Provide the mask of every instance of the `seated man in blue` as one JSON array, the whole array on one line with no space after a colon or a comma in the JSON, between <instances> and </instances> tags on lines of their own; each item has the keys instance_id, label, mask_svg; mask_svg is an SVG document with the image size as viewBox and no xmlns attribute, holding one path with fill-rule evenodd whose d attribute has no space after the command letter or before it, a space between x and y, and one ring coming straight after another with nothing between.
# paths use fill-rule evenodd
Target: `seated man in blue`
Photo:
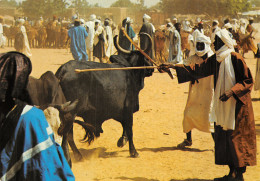
<instances>
[{"instance_id":1,"label":"seated man in blue","mask_svg":"<svg viewBox=\"0 0 260 181\"><path fill-rule=\"evenodd\" d=\"M32 66L29 58L22 54L17 52L7 52L9 53L0 54L0 181L15 180L44 180L48 181L53 180L57 181L62 180L75 180L74 176L64 155L62 149L54 140L53 132L42 111L26 104L30 102L30 99L26 90L29 75L31 72Z\"/></svg>"}]
</instances>

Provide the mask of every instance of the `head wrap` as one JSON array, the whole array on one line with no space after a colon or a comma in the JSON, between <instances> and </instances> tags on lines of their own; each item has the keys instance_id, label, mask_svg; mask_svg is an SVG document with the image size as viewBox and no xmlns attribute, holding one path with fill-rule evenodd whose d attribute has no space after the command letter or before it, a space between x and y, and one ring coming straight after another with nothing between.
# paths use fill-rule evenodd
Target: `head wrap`
<instances>
[{"instance_id":1,"label":"head wrap","mask_svg":"<svg viewBox=\"0 0 260 181\"><path fill-rule=\"evenodd\" d=\"M74 20L77 19L77 15L76 14L72 16L72 21L76 21Z\"/></svg>"},{"instance_id":2,"label":"head wrap","mask_svg":"<svg viewBox=\"0 0 260 181\"><path fill-rule=\"evenodd\" d=\"M224 46L228 47L228 49L234 50L234 45L236 45L235 39L234 41L230 36L229 33L226 29L221 29L221 30L215 33L225 44Z\"/></svg>"},{"instance_id":3,"label":"head wrap","mask_svg":"<svg viewBox=\"0 0 260 181\"><path fill-rule=\"evenodd\" d=\"M201 33L199 33L196 38L196 43L199 42L200 42L204 43L205 47L204 50L197 50L197 46L195 49L195 53L199 56L201 57L203 56L207 53L211 51L212 51L210 47L211 43L211 42L210 38Z\"/></svg>"},{"instance_id":4,"label":"head wrap","mask_svg":"<svg viewBox=\"0 0 260 181\"><path fill-rule=\"evenodd\" d=\"M223 93L231 89L236 83L234 68L232 62L231 57L231 53L234 52L234 42L230 36L229 37L229 32L225 29L221 29L220 31L216 32L216 36L218 36L225 44L217 51L216 52L216 58L219 63L220 61L219 72L219 73L214 93L213 104L212 112L210 116L210 120L216 122L216 125L220 125L223 129L224 130L234 130L235 128L235 114L236 100L233 96L229 98L230 99L225 102L221 101L219 98Z\"/></svg>"},{"instance_id":5,"label":"head wrap","mask_svg":"<svg viewBox=\"0 0 260 181\"><path fill-rule=\"evenodd\" d=\"M149 22L149 21L151 18L149 15L145 14L144 13L143 18L144 22Z\"/></svg>"},{"instance_id":6,"label":"head wrap","mask_svg":"<svg viewBox=\"0 0 260 181\"><path fill-rule=\"evenodd\" d=\"M131 21L130 17L127 17L126 20L126 24L131 22Z\"/></svg>"},{"instance_id":7,"label":"head wrap","mask_svg":"<svg viewBox=\"0 0 260 181\"><path fill-rule=\"evenodd\" d=\"M84 19L80 19L80 23L83 24L85 24L85 20Z\"/></svg>"},{"instance_id":8,"label":"head wrap","mask_svg":"<svg viewBox=\"0 0 260 181\"><path fill-rule=\"evenodd\" d=\"M7 52L9 53L0 54L0 101L5 101L7 97L16 98L25 101L29 97L25 97L29 94L25 94L28 81L29 74L31 73L32 67L31 62L29 58L23 54L16 52Z\"/></svg>"},{"instance_id":9,"label":"head wrap","mask_svg":"<svg viewBox=\"0 0 260 181\"><path fill-rule=\"evenodd\" d=\"M96 19L96 15L95 14L91 14L93 15L90 15L90 21L94 21Z\"/></svg>"},{"instance_id":10,"label":"head wrap","mask_svg":"<svg viewBox=\"0 0 260 181\"><path fill-rule=\"evenodd\" d=\"M218 20L213 20L213 22L215 22L218 26L219 24Z\"/></svg>"},{"instance_id":11,"label":"head wrap","mask_svg":"<svg viewBox=\"0 0 260 181\"><path fill-rule=\"evenodd\" d=\"M224 28L228 29L232 28L232 25L230 23L226 23L224 26Z\"/></svg>"},{"instance_id":12,"label":"head wrap","mask_svg":"<svg viewBox=\"0 0 260 181\"><path fill-rule=\"evenodd\" d=\"M17 21L21 24L24 24L25 22L25 20L21 18L22 19L20 19Z\"/></svg>"}]
</instances>

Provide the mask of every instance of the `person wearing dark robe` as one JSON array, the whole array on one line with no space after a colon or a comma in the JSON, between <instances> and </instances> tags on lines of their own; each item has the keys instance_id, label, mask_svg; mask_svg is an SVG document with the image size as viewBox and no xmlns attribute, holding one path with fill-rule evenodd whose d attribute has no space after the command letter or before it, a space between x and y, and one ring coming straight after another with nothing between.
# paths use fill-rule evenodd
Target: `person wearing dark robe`
<instances>
[{"instance_id":1,"label":"person wearing dark robe","mask_svg":"<svg viewBox=\"0 0 260 181\"><path fill-rule=\"evenodd\" d=\"M228 165L230 170L228 175L223 177L213 179L216 181L224 181L228 180L243 181L243 174L246 170L246 166L252 166L256 165L256 138L255 123L251 98L251 92L253 85L253 81L251 73L242 56L233 50L234 41L231 39L227 30L223 29L216 33L214 44L216 54L213 55L201 64L192 68L189 66L172 65L167 65L167 67L175 68L177 73L179 83L181 83L206 77L210 75L214 75L214 92L212 112L210 116L215 125L215 133L214 137L215 143L215 163L218 165Z\"/></svg>"},{"instance_id":2,"label":"person wearing dark robe","mask_svg":"<svg viewBox=\"0 0 260 181\"><path fill-rule=\"evenodd\" d=\"M120 28L119 37L119 44L123 49L128 50L135 50L134 46L131 43L128 39L124 34L122 30ZM127 32L128 36L133 40L136 36L136 35L131 25L131 19L129 17L125 18L122 22L122 27L124 27L126 32Z\"/></svg>"},{"instance_id":3,"label":"person wearing dark robe","mask_svg":"<svg viewBox=\"0 0 260 181\"><path fill-rule=\"evenodd\" d=\"M151 50L146 50L147 48L148 46L149 48L149 42L150 44L149 38L145 35L140 35L140 33L146 33L150 35L153 40L154 32L155 34L155 29L152 23L149 22L151 18L151 17L146 14L144 14L143 19L143 24L139 32L140 38L140 48L143 50L145 50L147 51L145 53L149 55L149 57L153 59L153 48L149 49Z\"/></svg>"},{"instance_id":4,"label":"person wearing dark robe","mask_svg":"<svg viewBox=\"0 0 260 181\"><path fill-rule=\"evenodd\" d=\"M106 34L105 36L105 31L103 27L101 25L101 21L99 20L95 20L94 37L94 43L93 50L94 62L96 57L97 58L98 58L101 64L102 62L103 64L103 60L101 59L105 58L105 46L106 40L105 38Z\"/></svg>"},{"instance_id":5,"label":"person wearing dark robe","mask_svg":"<svg viewBox=\"0 0 260 181\"><path fill-rule=\"evenodd\" d=\"M21 181L26 180L35 180L39 181L44 180L67 180L71 181L76 179L73 174L65 157L61 147L54 141L54 134L44 115L43 111L35 107L28 105L31 101L28 93L26 89L28 81L32 68L31 62L29 58L23 54L18 52L10 52L6 53L0 54L0 126L0 181L17 180Z\"/></svg>"}]
</instances>

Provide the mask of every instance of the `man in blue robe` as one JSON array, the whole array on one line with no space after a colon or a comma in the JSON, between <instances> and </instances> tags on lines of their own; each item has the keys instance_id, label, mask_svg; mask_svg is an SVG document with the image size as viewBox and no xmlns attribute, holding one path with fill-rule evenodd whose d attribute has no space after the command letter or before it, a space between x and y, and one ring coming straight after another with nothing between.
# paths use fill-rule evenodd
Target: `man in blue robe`
<instances>
[{"instance_id":1,"label":"man in blue robe","mask_svg":"<svg viewBox=\"0 0 260 181\"><path fill-rule=\"evenodd\" d=\"M39 181L44 180L48 181L50 180L61 181L65 180L74 181L75 179L67 161L61 148L54 140L53 132L44 115L40 109L30 106L26 103L30 103L30 97L26 90L29 75L32 68L30 59L23 54L16 52L7 52L9 53L0 54L0 131L0 181L17 180L35 180Z\"/></svg>"},{"instance_id":2,"label":"man in blue robe","mask_svg":"<svg viewBox=\"0 0 260 181\"><path fill-rule=\"evenodd\" d=\"M68 35L71 40L70 47L72 54L74 59L80 61L86 61L88 60L88 56L86 50L86 43L85 39L87 38L88 34L85 28L85 27L80 26L80 21L79 19L75 19L74 23L74 27L71 27L68 32Z\"/></svg>"}]
</instances>

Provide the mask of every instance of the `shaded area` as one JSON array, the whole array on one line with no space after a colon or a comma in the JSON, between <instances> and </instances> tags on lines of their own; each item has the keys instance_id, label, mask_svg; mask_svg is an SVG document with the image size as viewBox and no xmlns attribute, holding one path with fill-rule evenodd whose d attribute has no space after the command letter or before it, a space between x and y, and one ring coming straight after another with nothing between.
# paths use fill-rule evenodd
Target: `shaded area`
<instances>
[{"instance_id":1,"label":"shaded area","mask_svg":"<svg viewBox=\"0 0 260 181\"><path fill-rule=\"evenodd\" d=\"M260 135L260 124L256 124L255 126L256 130L256 134L259 135Z\"/></svg>"},{"instance_id":2,"label":"shaded area","mask_svg":"<svg viewBox=\"0 0 260 181\"><path fill-rule=\"evenodd\" d=\"M260 101L260 98L252 98L251 100L254 102L255 101Z\"/></svg>"},{"instance_id":3,"label":"shaded area","mask_svg":"<svg viewBox=\"0 0 260 181\"><path fill-rule=\"evenodd\" d=\"M187 148L189 147L183 148L179 148L175 146L173 147L167 147L151 148L147 148L137 149L137 150L142 152L143 151L159 152L170 151L180 150L183 151L198 152L214 151L211 149L207 149L203 150L195 148Z\"/></svg>"},{"instance_id":4,"label":"shaded area","mask_svg":"<svg viewBox=\"0 0 260 181\"><path fill-rule=\"evenodd\" d=\"M99 148L88 149L80 148L79 150L82 155L84 159L99 158L105 158L120 157L119 155L118 157L118 152L108 152L106 151L107 149L103 147L97 147ZM74 156L72 156L72 161L75 162L76 162L76 159L75 161ZM70 152L71 155L73 155L73 152Z\"/></svg>"},{"instance_id":5,"label":"shaded area","mask_svg":"<svg viewBox=\"0 0 260 181\"><path fill-rule=\"evenodd\" d=\"M149 179L141 177L130 178L126 177L118 177L114 179L127 180L140 181L158 181L160 180L154 179Z\"/></svg>"},{"instance_id":6,"label":"shaded area","mask_svg":"<svg viewBox=\"0 0 260 181\"><path fill-rule=\"evenodd\" d=\"M169 181L211 181L213 180L205 179L186 179L182 180L178 179L172 179Z\"/></svg>"}]
</instances>

